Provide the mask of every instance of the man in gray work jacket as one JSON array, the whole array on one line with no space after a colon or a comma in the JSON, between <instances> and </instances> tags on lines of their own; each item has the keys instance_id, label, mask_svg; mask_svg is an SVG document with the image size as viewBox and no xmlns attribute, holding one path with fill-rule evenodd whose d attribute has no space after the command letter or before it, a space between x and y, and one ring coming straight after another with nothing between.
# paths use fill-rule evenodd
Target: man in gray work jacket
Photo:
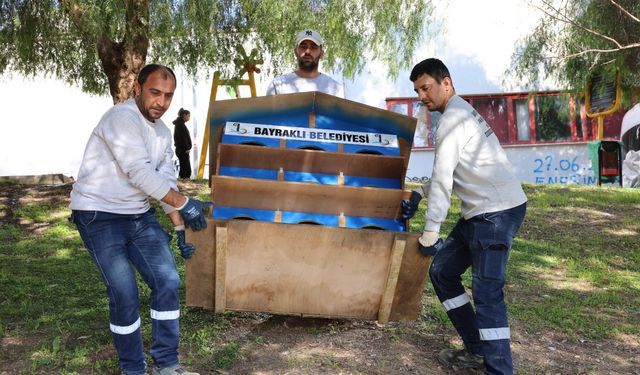
<instances>
[{"instance_id":1,"label":"man in gray work jacket","mask_svg":"<svg viewBox=\"0 0 640 375\"><path fill-rule=\"evenodd\" d=\"M473 107L456 94L449 71L440 60L429 58L415 65L409 77L420 100L428 110L442 112L436 132L435 156L431 181L412 193L411 199L403 201L403 216L408 219L414 215L423 196L429 196L424 232L419 241L420 253L434 256L429 273L435 291L464 344L464 350L443 349L437 358L440 362L450 367L484 369L487 374L513 374L513 369L510 345L510 331L503 291L507 261L512 242L525 216L527 199L509 161L490 126ZM440 228L447 216L452 190L461 200L462 216L444 242L439 237ZM461 282L461 275L472 266L472 285L474 308Z\"/></svg>"}]
</instances>

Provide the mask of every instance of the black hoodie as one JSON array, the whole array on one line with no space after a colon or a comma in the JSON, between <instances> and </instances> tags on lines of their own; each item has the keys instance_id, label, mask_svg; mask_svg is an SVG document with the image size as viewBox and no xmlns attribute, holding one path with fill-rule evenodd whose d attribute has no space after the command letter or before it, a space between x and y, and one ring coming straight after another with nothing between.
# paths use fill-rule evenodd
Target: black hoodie
<instances>
[{"instance_id":1,"label":"black hoodie","mask_svg":"<svg viewBox=\"0 0 640 375\"><path fill-rule=\"evenodd\" d=\"M189 131L184 122L181 118L178 118L172 122L175 126L174 133L174 143L176 150L185 151L192 149L192 144L190 135Z\"/></svg>"}]
</instances>

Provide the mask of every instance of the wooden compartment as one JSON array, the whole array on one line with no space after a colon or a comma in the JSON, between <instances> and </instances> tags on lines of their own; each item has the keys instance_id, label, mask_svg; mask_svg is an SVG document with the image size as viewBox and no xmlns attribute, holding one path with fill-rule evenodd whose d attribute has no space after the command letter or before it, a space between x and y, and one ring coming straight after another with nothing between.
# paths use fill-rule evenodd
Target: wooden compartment
<instances>
[{"instance_id":1,"label":"wooden compartment","mask_svg":"<svg viewBox=\"0 0 640 375\"><path fill-rule=\"evenodd\" d=\"M187 264L187 304L213 310L260 311L278 314L340 318L375 319L381 322L416 319L430 259L417 252L419 234L384 230L344 228L345 218L364 218L397 221L401 211L401 201L411 195L403 189L416 119L319 93L303 93L226 101L211 103L210 161L216 168L210 172L211 196L215 207L317 215L337 215L342 220L339 226L281 223L276 213L273 221L207 219L208 227L203 231L187 233L187 240L198 248ZM350 131L349 124L359 124L354 131L396 135L400 156L347 153L340 144L336 152L286 148L284 138L277 148L222 143L222 130L226 121L315 128L329 125L333 115L337 124ZM285 181L282 176L287 172L320 174L339 176L336 184ZM397 181L400 188L349 186L342 179L346 176ZM268 171L267 179L219 175L220 167Z\"/></svg>"},{"instance_id":2,"label":"wooden compartment","mask_svg":"<svg viewBox=\"0 0 640 375\"><path fill-rule=\"evenodd\" d=\"M302 212L309 212L321 214L359 216L386 218L397 218L401 212L400 201L409 198L411 192L403 190L348 186L338 185L324 185L305 183L265 180L220 176L213 176L212 200L215 206L246 208Z\"/></svg>"},{"instance_id":3,"label":"wooden compartment","mask_svg":"<svg viewBox=\"0 0 640 375\"><path fill-rule=\"evenodd\" d=\"M362 154L348 154L331 152L296 149L285 149L255 146L231 144L219 144L217 172L221 166L233 167L280 170L334 174L380 178L397 179L404 182L404 169L405 157Z\"/></svg>"}]
</instances>

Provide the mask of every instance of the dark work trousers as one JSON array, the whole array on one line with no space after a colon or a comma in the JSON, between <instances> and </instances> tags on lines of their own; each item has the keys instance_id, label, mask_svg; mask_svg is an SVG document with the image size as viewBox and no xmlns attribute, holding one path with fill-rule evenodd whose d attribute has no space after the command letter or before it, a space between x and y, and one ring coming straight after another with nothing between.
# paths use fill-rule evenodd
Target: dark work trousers
<instances>
[{"instance_id":1,"label":"dark work trousers","mask_svg":"<svg viewBox=\"0 0 640 375\"><path fill-rule=\"evenodd\" d=\"M190 179L192 171L189 158L190 154L185 150L176 149L175 152L178 158L179 162L179 178L186 179Z\"/></svg>"},{"instance_id":2,"label":"dark work trousers","mask_svg":"<svg viewBox=\"0 0 640 375\"><path fill-rule=\"evenodd\" d=\"M481 214L467 220L460 219L432 261L429 274L436 293L458 333L463 340L466 349L473 353L483 355L487 374L513 374L513 369L510 345L510 331L503 291L507 263L513 240L524 218L526 211L526 203L504 211ZM472 285L473 307L461 281L461 275L472 266Z\"/></svg>"}]
</instances>

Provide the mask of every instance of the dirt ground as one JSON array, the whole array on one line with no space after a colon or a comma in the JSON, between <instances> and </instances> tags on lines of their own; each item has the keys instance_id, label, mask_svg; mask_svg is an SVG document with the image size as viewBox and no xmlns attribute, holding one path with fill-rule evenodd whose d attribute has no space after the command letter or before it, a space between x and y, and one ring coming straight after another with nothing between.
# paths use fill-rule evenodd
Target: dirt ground
<instances>
[{"instance_id":1,"label":"dirt ground","mask_svg":"<svg viewBox=\"0 0 640 375\"><path fill-rule=\"evenodd\" d=\"M440 328L436 331L424 330L422 321L404 322L393 322L385 326L379 326L375 322L363 321L317 319L242 313L235 313L230 317L231 327L225 328L221 342L236 342L240 347L239 356L227 370L219 370L192 368L203 374L452 374L467 374L472 372L445 369L434 359L439 350L445 347L461 345L453 329ZM570 339L552 330L529 332L524 322L514 322L512 326L512 345L515 367L518 374L627 374L640 375L640 344L635 337L613 341L594 341ZM23 204L38 202L57 203L68 202L71 185L51 186L23 186L2 183L0 187L0 203L8 208L0 218L0 225L10 222L20 223L8 213ZM2 338L0 352L28 352L38 345L28 340L17 340L7 330ZM0 354L0 374L13 374L16 367L3 361ZM194 193L202 186L194 183L181 183L181 190ZM41 227L28 228L36 236ZM99 353L101 357L110 353Z\"/></svg>"}]
</instances>

